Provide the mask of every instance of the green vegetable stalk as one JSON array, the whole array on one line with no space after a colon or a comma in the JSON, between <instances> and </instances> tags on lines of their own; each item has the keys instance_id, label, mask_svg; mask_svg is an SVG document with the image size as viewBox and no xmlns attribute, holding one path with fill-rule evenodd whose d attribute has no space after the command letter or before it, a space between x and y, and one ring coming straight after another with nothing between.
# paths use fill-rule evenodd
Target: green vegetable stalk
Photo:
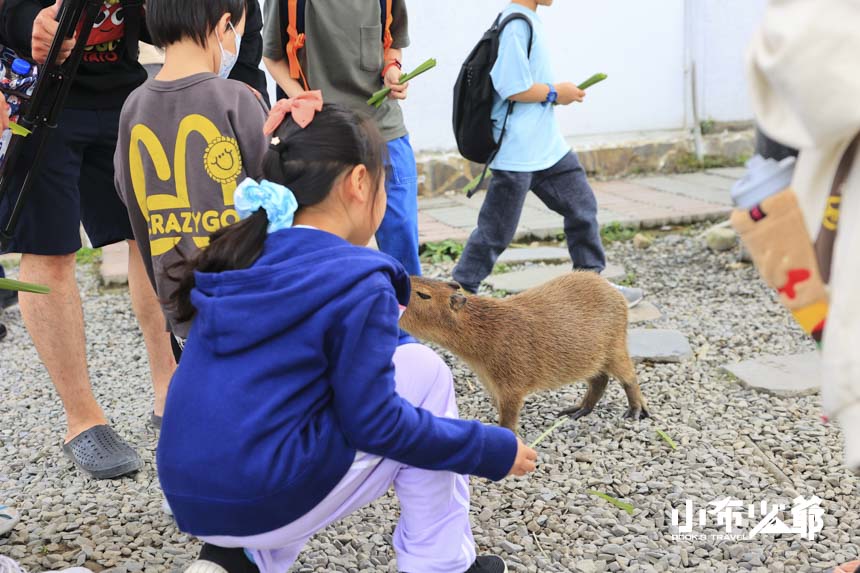
<instances>
[{"instance_id":1,"label":"green vegetable stalk","mask_svg":"<svg viewBox=\"0 0 860 573\"><path fill-rule=\"evenodd\" d=\"M597 73L592 76L584 82L577 87L580 89L585 90L594 85L605 80L608 76L602 73Z\"/></svg>"},{"instance_id":2,"label":"green vegetable stalk","mask_svg":"<svg viewBox=\"0 0 860 573\"><path fill-rule=\"evenodd\" d=\"M569 417L565 416L559 420L548 429L544 432L533 442L528 447L534 448L554 431L561 426L570 421Z\"/></svg>"},{"instance_id":3,"label":"green vegetable stalk","mask_svg":"<svg viewBox=\"0 0 860 573\"><path fill-rule=\"evenodd\" d=\"M621 501L615 498L604 493L593 490L586 490L586 493L600 498L612 504L628 513L630 515L634 514L635 508L631 504Z\"/></svg>"},{"instance_id":4,"label":"green vegetable stalk","mask_svg":"<svg viewBox=\"0 0 860 573\"><path fill-rule=\"evenodd\" d=\"M465 194L469 194L477 188L481 181L482 175L485 179L489 179L491 176L491 172L488 167L483 173L480 173L468 183L464 187L461 191Z\"/></svg>"},{"instance_id":5,"label":"green vegetable stalk","mask_svg":"<svg viewBox=\"0 0 860 573\"><path fill-rule=\"evenodd\" d=\"M45 286L35 284L27 283L5 278L0 278L0 290L7 290L25 292L40 294L47 294L50 292L50 288Z\"/></svg>"},{"instance_id":6,"label":"green vegetable stalk","mask_svg":"<svg viewBox=\"0 0 860 573\"><path fill-rule=\"evenodd\" d=\"M18 124L14 122L10 122L9 127L14 135L25 136L25 137L31 134L31 131Z\"/></svg>"},{"instance_id":7,"label":"green vegetable stalk","mask_svg":"<svg viewBox=\"0 0 860 573\"><path fill-rule=\"evenodd\" d=\"M656 433L670 446L672 450L676 450L677 446L670 436L664 431L660 429L656 429Z\"/></svg>"},{"instance_id":8,"label":"green vegetable stalk","mask_svg":"<svg viewBox=\"0 0 860 573\"><path fill-rule=\"evenodd\" d=\"M431 58L423 63L410 73L402 75L399 83L404 83L408 82L416 77L433 68L437 65L437 61ZM380 107L385 99L391 91L391 87L386 87L376 92L375 92L367 102L368 105L378 108Z\"/></svg>"}]
</instances>

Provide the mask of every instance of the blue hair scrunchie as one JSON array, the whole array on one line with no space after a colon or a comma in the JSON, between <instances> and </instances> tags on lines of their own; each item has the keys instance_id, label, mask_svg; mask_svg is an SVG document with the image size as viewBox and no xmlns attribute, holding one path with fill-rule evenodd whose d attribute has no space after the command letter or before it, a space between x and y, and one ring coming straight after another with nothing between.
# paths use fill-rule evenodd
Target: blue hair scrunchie
<instances>
[{"instance_id":1,"label":"blue hair scrunchie","mask_svg":"<svg viewBox=\"0 0 860 573\"><path fill-rule=\"evenodd\" d=\"M244 220L262 208L266 211L269 220L268 233L273 233L277 231L292 227L295 213L298 208L298 203L290 188L265 180L258 182L251 178L246 178L236 189L234 193L234 205L239 217Z\"/></svg>"}]
</instances>

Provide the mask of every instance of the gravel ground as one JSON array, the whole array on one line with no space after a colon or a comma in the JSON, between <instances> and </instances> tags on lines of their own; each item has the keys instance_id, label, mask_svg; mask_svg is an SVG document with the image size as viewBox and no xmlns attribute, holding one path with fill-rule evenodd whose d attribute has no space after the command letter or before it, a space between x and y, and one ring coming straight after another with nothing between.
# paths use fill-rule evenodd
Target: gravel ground
<instances>
[{"instance_id":1,"label":"gravel ground","mask_svg":"<svg viewBox=\"0 0 860 573\"><path fill-rule=\"evenodd\" d=\"M540 468L531 477L494 484L477 478L472 481L473 524L480 551L504 555L512 571L788 571L818 571L858 557L860 538L858 480L841 468L840 432L821 423L818 397L777 398L741 388L719 373L724 363L763 355L801 352L813 348L748 265L736 265L737 253L712 254L691 234L664 235L647 251L636 250L629 241L608 246L610 259L626 266L667 315L651 326L678 329L688 335L697 358L684 364L638 365L639 376L654 419L640 422L621 421L626 403L619 385L613 383L599 408L590 416L560 428L540 445ZM134 478L108 482L87 481L61 456L62 410L15 309L5 315L11 337L3 343L0 382L0 492L22 511L22 521L10 537L0 540L0 553L20 560L31 572L80 564L97 571L177 571L194 558L199 544L181 533L160 509L161 497L153 464L156 439L145 423L151 399L145 355L125 290L101 293L90 269L79 274L84 291L92 378L100 400L119 431L141 451L147 467ZM789 502L794 496L814 494L824 499L824 529L816 541L800 540L796 535L762 535L752 540L672 540L670 511L691 497L699 508L727 495L746 502ZM396 571L390 540L397 513L397 500L390 495L312 539L292 571ZM523 436L529 441L554 422L554 413L578 400L584 388L581 384L530 398L521 419ZM494 423L495 415L477 380L458 360L446 355L455 372L461 415ZM596 489L634 505L632 516L584 491ZM654 429L664 429L679 446L673 452ZM440 276L450 273L450 265L436 265L428 273ZM713 521L696 533L719 533Z\"/></svg>"}]
</instances>

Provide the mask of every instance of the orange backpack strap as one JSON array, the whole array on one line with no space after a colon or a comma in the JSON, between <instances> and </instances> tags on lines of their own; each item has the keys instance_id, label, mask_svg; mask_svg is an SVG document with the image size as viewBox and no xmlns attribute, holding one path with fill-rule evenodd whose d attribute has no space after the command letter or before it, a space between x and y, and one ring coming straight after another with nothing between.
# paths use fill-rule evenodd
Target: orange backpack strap
<instances>
[{"instance_id":1,"label":"orange backpack strap","mask_svg":"<svg viewBox=\"0 0 860 573\"><path fill-rule=\"evenodd\" d=\"M393 0L383 0L385 4L385 19L383 41L384 52L387 52L393 44L393 37L391 31L391 27L393 23L392 6Z\"/></svg>"},{"instance_id":2,"label":"orange backpack strap","mask_svg":"<svg viewBox=\"0 0 860 573\"><path fill-rule=\"evenodd\" d=\"M305 32L298 33L298 20L299 0L288 0L288 24L287 28L288 42L286 48L291 78L298 80L300 79L305 89L308 89L308 85L298 57L298 51L304 47L305 43ZM305 3L301 2L303 9Z\"/></svg>"}]
</instances>

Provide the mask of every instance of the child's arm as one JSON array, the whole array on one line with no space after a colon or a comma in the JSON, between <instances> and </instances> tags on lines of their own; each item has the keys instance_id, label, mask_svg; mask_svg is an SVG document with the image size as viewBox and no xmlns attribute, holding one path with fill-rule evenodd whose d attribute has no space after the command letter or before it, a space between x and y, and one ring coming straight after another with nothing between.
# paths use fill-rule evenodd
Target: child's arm
<instances>
[{"instance_id":1,"label":"child's arm","mask_svg":"<svg viewBox=\"0 0 860 573\"><path fill-rule=\"evenodd\" d=\"M532 75L529 54L529 42L530 36L528 24L520 19L507 25L501 35L497 59L491 72L491 76L495 89L502 98L510 101L526 103L545 103L550 92L550 85L545 83L537 83ZM557 103L567 105L575 101L582 101L586 93L570 82L563 82L553 85L558 93Z\"/></svg>"},{"instance_id":2,"label":"child's arm","mask_svg":"<svg viewBox=\"0 0 860 573\"><path fill-rule=\"evenodd\" d=\"M264 6L263 47L263 61L267 69L273 78L289 97L293 97L305 91L301 83L290 77L289 66L285 51L286 40L281 29L281 23L280 0L265 0Z\"/></svg>"},{"instance_id":3,"label":"child's arm","mask_svg":"<svg viewBox=\"0 0 860 573\"><path fill-rule=\"evenodd\" d=\"M337 357L331 369L334 407L341 428L350 444L358 450L396 460L415 467L483 476L495 480L501 479L513 470L519 444L514 434L507 429L484 425L479 422L437 417L425 410L412 405L396 393L392 357L397 346L399 334L397 323L398 304L391 287L368 294L362 303L349 309L342 323L362 326L353 332L341 333L331 341L331 356Z\"/></svg>"},{"instance_id":4,"label":"child's arm","mask_svg":"<svg viewBox=\"0 0 860 573\"><path fill-rule=\"evenodd\" d=\"M391 48L385 54L385 64L384 86L391 88L388 98L404 100L407 98L408 82L404 84L400 84L400 77L404 74L401 68L391 64L396 61L402 63L402 50Z\"/></svg>"},{"instance_id":5,"label":"child's arm","mask_svg":"<svg viewBox=\"0 0 860 573\"><path fill-rule=\"evenodd\" d=\"M513 95L508 98L510 101L526 103L546 103L549 92L549 84L535 84L527 90ZM582 102L586 94L585 91L581 90L574 84L570 82L565 82L554 85L558 95L557 103L561 105L567 105L574 102Z\"/></svg>"},{"instance_id":6,"label":"child's arm","mask_svg":"<svg viewBox=\"0 0 860 573\"><path fill-rule=\"evenodd\" d=\"M237 141L242 162L242 167L246 176L259 181L262 177L262 161L268 147L268 139L262 131L268 114L266 106L260 97L251 89L246 86L242 86L235 110L229 110L228 117Z\"/></svg>"},{"instance_id":7,"label":"child's arm","mask_svg":"<svg viewBox=\"0 0 860 573\"><path fill-rule=\"evenodd\" d=\"M305 91L300 82L290 77L289 65L286 58L277 59L272 59L264 56L263 60L266 67L273 78L289 97L295 97Z\"/></svg>"},{"instance_id":8,"label":"child's arm","mask_svg":"<svg viewBox=\"0 0 860 573\"><path fill-rule=\"evenodd\" d=\"M403 63L403 49L409 46L410 42L408 31L408 13L404 0L392 0L392 24L390 30L392 38L391 47L384 53L384 64L386 71L383 78L385 86L391 88L388 98L403 100L407 98L408 83L400 85L399 81L403 71L399 68L394 66L388 67L390 63L395 61Z\"/></svg>"}]
</instances>

